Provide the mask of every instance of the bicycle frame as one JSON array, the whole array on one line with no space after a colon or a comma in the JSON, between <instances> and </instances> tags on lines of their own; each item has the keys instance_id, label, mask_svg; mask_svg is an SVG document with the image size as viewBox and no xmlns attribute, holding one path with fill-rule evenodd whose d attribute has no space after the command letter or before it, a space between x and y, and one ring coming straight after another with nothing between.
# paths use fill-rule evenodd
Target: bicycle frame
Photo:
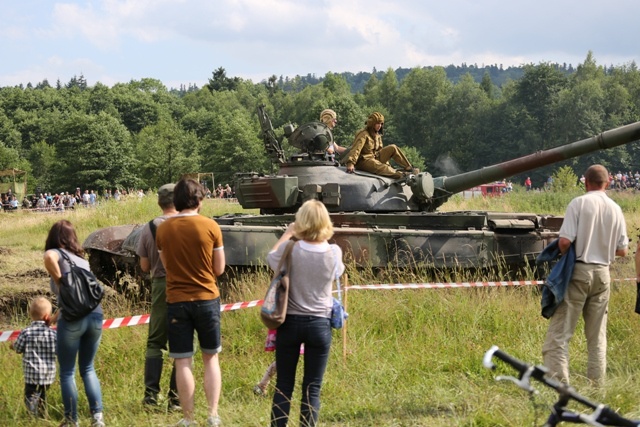
<instances>
[{"instance_id":1,"label":"bicycle frame","mask_svg":"<svg viewBox=\"0 0 640 427\"><path fill-rule=\"evenodd\" d=\"M502 351L495 344L485 354L483 360L483 366L492 370L496 367L492 360L494 356L516 369L519 377L507 376L497 376L496 381L507 380L511 381L524 390L530 393L537 392L530 382L532 378L555 390L559 396L544 426L549 427L555 427L561 422L566 422L578 424L586 424L594 426L606 426L635 427L640 426L640 421L625 418L604 404L593 402L578 393L568 385L546 377L549 369L542 365L535 366L519 360ZM566 407L571 400L575 401L593 410L592 414L582 414L571 410Z\"/></svg>"}]
</instances>

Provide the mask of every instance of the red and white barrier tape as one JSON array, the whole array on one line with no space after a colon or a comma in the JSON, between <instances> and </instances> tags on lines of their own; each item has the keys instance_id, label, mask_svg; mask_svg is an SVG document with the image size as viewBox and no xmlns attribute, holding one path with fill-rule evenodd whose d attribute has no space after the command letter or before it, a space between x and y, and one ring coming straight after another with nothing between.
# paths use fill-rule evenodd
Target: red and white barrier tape
<instances>
[{"instance_id":1,"label":"red and white barrier tape","mask_svg":"<svg viewBox=\"0 0 640 427\"><path fill-rule=\"evenodd\" d=\"M103 329L113 329L122 327L133 326L148 324L150 316L149 314L142 314L144 315L139 315L116 318L108 319L103 320ZM221 305L220 312L236 310L262 305L263 301L261 300L254 300L256 301L243 302ZM0 342L16 340L21 330L17 330L15 331L0 331Z\"/></svg>"},{"instance_id":2,"label":"red and white barrier tape","mask_svg":"<svg viewBox=\"0 0 640 427\"><path fill-rule=\"evenodd\" d=\"M438 283L420 283L398 284L383 284L361 285L356 285L348 286L347 289L375 290L396 289L432 289L455 288L491 287L518 286L523 286L543 284L543 281L500 281L498 282L460 282Z\"/></svg>"},{"instance_id":3,"label":"red and white barrier tape","mask_svg":"<svg viewBox=\"0 0 640 427\"><path fill-rule=\"evenodd\" d=\"M544 281L498 281L496 282L460 282L436 283L385 284L353 285L343 288L346 290L378 290L401 289L438 289L492 287L523 286L539 285L544 283ZM111 329L123 327L140 325L149 323L149 314L140 315L109 319L103 320L103 329ZM263 304L263 300L253 300L255 301L233 303L221 305L220 312L230 311L260 306ZM20 330L14 331L0 331L0 342L15 340L19 336ZM625 279L617 279L624 281L635 281L635 278L627 278Z\"/></svg>"}]
</instances>

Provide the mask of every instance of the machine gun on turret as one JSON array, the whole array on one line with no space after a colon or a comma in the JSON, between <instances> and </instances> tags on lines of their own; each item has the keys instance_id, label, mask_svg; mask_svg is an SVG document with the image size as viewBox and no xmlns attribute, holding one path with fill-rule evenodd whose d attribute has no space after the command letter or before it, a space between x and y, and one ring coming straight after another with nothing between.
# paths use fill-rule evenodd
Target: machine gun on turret
<instances>
[{"instance_id":1,"label":"machine gun on turret","mask_svg":"<svg viewBox=\"0 0 640 427\"><path fill-rule=\"evenodd\" d=\"M303 160L318 161L323 161L327 160L326 150L333 141L333 136L331 130L323 123L317 121L309 122L297 127L292 124L286 124L283 128L284 132L282 136L278 137L266 112L264 105L258 105L257 111L267 155L273 163L281 164L286 162L285 156L282 146L282 141L286 138L290 146L300 149L300 151L291 157L297 161Z\"/></svg>"},{"instance_id":2,"label":"machine gun on turret","mask_svg":"<svg viewBox=\"0 0 640 427\"><path fill-rule=\"evenodd\" d=\"M270 119L266 113L264 105L258 105L257 110L258 118L262 132L263 140L267 155L273 164L278 164L283 163L286 161L284 152L281 145L282 138L277 137Z\"/></svg>"}]
</instances>

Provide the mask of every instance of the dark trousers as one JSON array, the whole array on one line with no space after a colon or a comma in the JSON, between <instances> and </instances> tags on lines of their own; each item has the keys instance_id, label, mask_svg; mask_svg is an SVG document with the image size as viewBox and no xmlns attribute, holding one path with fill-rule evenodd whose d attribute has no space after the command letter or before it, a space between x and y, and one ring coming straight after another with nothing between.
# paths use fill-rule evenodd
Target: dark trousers
<instances>
[{"instance_id":1,"label":"dark trousers","mask_svg":"<svg viewBox=\"0 0 640 427\"><path fill-rule=\"evenodd\" d=\"M291 400L295 383L296 370L300 355L300 345L304 343L304 363L300 417L300 426L316 426L320 404L320 391L329 356L332 337L332 332L329 318L310 316L287 315L284 323L278 328L276 342L276 366L277 372L276 391L274 395L271 414L271 427L283 427L287 425Z\"/></svg>"},{"instance_id":2,"label":"dark trousers","mask_svg":"<svg viewBox=\"0 0 640 427\"><path fill-rule=\"evenodd\" d=\"M44 416L45 411L46 399L46 392L50 385L36 384L25 384L25 403L30 413L36 416Z\"/></svg>"}]
</instances>

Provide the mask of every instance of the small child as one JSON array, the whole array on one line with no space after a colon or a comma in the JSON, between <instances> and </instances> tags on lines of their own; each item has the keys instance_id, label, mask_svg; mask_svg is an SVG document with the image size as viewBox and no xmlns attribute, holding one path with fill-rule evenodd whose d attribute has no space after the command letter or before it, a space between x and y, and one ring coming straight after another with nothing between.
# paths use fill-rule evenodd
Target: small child
<instances>
[{"instance_id":1,"label":"small child","mask_svg":"<svg viewBox=\"0 0 640 427\"><path fill-rule=\"evenodd\" d=\"M15 342L10 345L16 352L23 355L23 370L25 382L25 402L29 412L35 416L45 416L46 391L53 382L56 374L56 342L57 336L56 331L49 327L52 311L52 306L49 300L43 297L36 297L30 304L29 311L32 321L30 325L21 331Z\"/></svg>"},{"instance_id":2,"label":"small child","mask_svg":"<svg viewBox=\"0 0 640 427\"><path fill-rule=\"evenodd\" d=\"M255 395L262 396L267 396L267 388L271 380L276 374L276 363L274 360L268 367L260 382L254 386L253 391ZM265 351L270 352L275 352L275 347L277 330L268 330L268 332L265 344ZM300 350L300 354L304 354L304 344L301 344Z\"/></svg>"}]
</instances>

